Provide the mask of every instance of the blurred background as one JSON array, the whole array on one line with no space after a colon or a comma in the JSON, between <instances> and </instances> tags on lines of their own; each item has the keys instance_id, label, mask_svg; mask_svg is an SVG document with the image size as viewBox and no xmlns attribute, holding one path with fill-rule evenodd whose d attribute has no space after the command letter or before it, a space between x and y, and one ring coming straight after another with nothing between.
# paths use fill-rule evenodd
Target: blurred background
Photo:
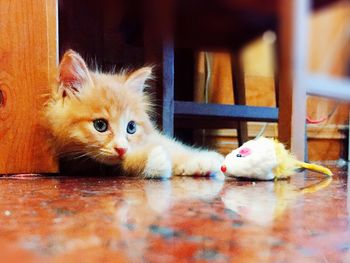
<instances>
[{"instance_id":1,"label":"blurred background","mask_svg":"<svg viewBox=\"0 0 350 263\"><path fill-rule=\"evenodd\" d=\"M59 44L60 56L66 49L71 48L81 53L92 66L96 64L105 69L128 67L132 68L148 64L156 65L156 73L157 79L153 85L156 93L160 116L157 123L162 127L162 103L166 84L164 77L168 66L166 48L171 48L170 59L173 65L174 100L222 104L241 104L252 106L274 107L279 106L281 119L281 108L286 107L289 114L289 124L295 119L305 124L305 147L306 158L312 161L329 161L336 162L348 160L349 123L349 107L346 96L342 99L308 95L304 94L296 102L305 101L305 116L294 111L290 105L294 103L293 87L286 87L279 82L280 67L288 58L290 65L285 67L291 72L290 77L294 78L293 61L294 47L298 47L298 43L305 47L307 68L309 72L335 77L345 77L349 75L350 1L311 1L306 17L307 25L307 40L290 38L281 45L280 39L299 26L305 27L299 16L289 17L298 13L287 11L304 1L250 1L237 0L201 1L197 0L161 1L122 0L116 1L104 0L98 1L88 0L82 5L80 0L59 0ZM238 146L237 129L237 122L248 121L246 134L250 139L263 132L265 136L277 137L282 131L286 137L294 137L278 127L278 120L267 123L257 118L254 122L240 118L232 118L232 128L227 124L209 129L201 125L189 127L182 115L177 118L175 108L175 135L190 143L213 146L225 154ZM240 85L239 90L244 89L244 98L239 101L235 92L235 85ZM215 121L215 116L206 122L220 122L220 118ZM295 139L299 144L304 132L301 128L302 136ZM235 69L239 63L240 71Z\"/></svg>"}]
</instances>

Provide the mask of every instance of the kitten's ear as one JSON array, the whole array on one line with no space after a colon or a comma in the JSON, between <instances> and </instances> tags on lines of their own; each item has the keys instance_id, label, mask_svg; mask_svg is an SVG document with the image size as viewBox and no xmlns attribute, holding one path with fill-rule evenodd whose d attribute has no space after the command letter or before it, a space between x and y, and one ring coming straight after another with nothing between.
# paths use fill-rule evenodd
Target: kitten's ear
<instances>
[{"instance_id":1,"label":"kitten's ear","mask_svg":"<svg viewBox=\"0 0 350 263\"><path fill-rule=\"evenodd\" d=\"M146 81L151 79L153 78L152 71L152 67L144 67L135 71L129 75L126 81L126 85L130 86L131 88L135 89L140 92L141 92L144 90Z\"/></svg>"},{"instance_id":2,"label":"kitten's ear","mask_svg":"<svg viewBox=\"0 0 350 263\"><path fill-rule=\"evenodd\" d=\"M58 81L64 88L68 88L72 90L77 91L85 84L92 84L91 76L85 62L79 54L72 50L67 50L64 55L59 66L59 70Z\"/></svg>"}]
</instances>

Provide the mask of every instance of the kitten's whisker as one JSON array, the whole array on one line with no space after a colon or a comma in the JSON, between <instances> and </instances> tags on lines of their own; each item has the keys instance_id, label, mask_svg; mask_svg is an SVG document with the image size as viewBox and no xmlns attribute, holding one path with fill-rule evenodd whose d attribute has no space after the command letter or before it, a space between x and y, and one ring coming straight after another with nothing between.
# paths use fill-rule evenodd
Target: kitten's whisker
<instances>
[{"instance_id":1,"label":"kitten's whisker","mask_svg":"<svg viewBox=\"0 0 350 263\"><path fill-rule=\"evenodd\" d=\"M100 150L101 153L103 153L111 155L115 155L115 153L110 151L108 151Z\"/></svg>"},{"instance_id":2,"label":"kitten's whisker","mask_svg":"<svg viewBox=\"0 0 350 263\"><path fill-rule=\"evenodd\" d=\"M73 156L85 153L81 151L76 150L78 151L68 151L70 152L66 151L60 152L57 154L59 158L60 157L69 156Z\"/></svg>"},{"instance_id":3,"label":"kitten's whisker","mask_svg":"<svg viewBox=\"0 0 350 263\"><path fill-rule=\"evenodd\" d=\"M100 152L96 152L98 153L93 153L93 156L97 158L101 157L102 155L102 157L106 156L102 153Z\"/></svg>"},{"instance_id":4,"label":"kitten's whisker","mask_svg":"<svg viewBox=\"0 0 350 263\"><path fill-rule=\"evenodd\" d=\"M78 155L73 157L72 159L80 159L85 157L89 157L89 153L82 153L84 154Z\"/></svg>"}]
</instances>

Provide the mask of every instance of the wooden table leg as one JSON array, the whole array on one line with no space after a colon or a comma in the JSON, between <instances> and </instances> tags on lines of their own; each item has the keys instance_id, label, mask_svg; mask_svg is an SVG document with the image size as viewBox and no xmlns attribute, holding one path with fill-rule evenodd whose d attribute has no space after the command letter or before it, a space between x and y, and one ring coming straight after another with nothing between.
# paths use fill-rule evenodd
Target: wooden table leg
<instances>
[{"instance_id":1,"label":"wooden table leg","mask_svg":"<svg viewBox=\"0 0 350 263\"><path fill-rule=\"evenodd\" d=\"M246 105L245 79L243 65L239 55L239 52L234 52L231 56L232 77L233 83L233 91L235 100L235 104L242 105ZM241 146L244 142L248 141L248 131L247 122L243 121L239 121L237 127L237 134L239 146Z\"/></svg>"},{"instance_id":2,"label":"wooden table leg","mask_svg":"<svg viewBox=\"0 0 350 263\"><path fill-rule=\"evenodd\" d=\"M285 0L279 2L279 30L278 34L279 48L278 52L279 80L279 124L278 126L279 140L291 147L292 152L302 161L305 157L305 139L306 131L305 127L306 113L306 93L305 80L307 73L307 46L308 22L310 6L310 0L297 0L293 1Z\"/></svg>"}]
</instances>

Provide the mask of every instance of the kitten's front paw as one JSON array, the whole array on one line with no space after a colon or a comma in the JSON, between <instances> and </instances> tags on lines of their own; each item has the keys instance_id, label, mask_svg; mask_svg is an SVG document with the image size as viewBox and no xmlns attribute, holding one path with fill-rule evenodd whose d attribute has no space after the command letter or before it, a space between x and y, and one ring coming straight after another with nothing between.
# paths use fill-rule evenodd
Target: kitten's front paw
<instances>
[{"instance_id":1,"label":"kitten's front paw","mask_svg":"<svg viewBox=\"0 0 350 263\"><path fill-rule=\"evenodd\" d=\"M182 163L178 164L174 169L174 173L177 175L192 175L207 176L214 173L220 173L220 168L224 158L223 156L215 152L200 152L192 154L191 159L184 159Z\"/></svg>"},{"instance_id":2,"label":"kitten's front paw","mask_svg":"<svg viewBox=\"0 0 350 263\"><path fill-rule=\"evenodd\" d=\"M158 146L151 150L151 151L148 157L146 165L144 172L144 177L147 178L167 178L171 177L172 173L172 165L169 157L167 153L162 146Z\"/></svg>"}]
</instances>

